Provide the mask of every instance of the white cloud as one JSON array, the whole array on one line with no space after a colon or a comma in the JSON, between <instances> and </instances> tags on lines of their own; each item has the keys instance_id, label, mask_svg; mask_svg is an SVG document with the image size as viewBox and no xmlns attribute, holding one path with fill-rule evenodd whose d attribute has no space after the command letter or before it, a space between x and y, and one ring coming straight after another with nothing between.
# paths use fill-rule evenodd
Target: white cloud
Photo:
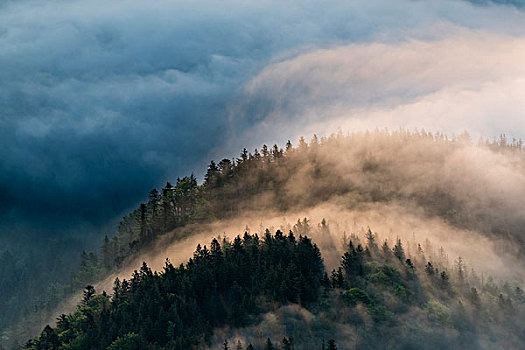
<instances>
[{"instance_id":1,"label":"white cloud","mask_svg":"<svg viewBox=\"0 0 525 350\"><path fill-rule=\"evenodd\" d=\"M280 125L277 129L289 134L334 132L339 126L347 130L408 127L453 133L468 130L477 135L496 136L501 132L516 136L525 136L525 37L496 34L483 31L475 31L452 27L445 38L427 40L409 39L396 43L367 43L346 45L308 52L274 64L266 68L246 85L247 106L253 101L263 101L269 106L264 122L254 128L264 127L271 128Z\"/></svg>"}]
</instances>

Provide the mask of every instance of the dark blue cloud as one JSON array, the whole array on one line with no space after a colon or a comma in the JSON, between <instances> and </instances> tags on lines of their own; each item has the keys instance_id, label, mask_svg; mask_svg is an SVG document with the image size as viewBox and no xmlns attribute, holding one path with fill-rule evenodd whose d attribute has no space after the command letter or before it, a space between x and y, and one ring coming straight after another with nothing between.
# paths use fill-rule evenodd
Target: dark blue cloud
<instances>
[{"instance_id":1,"label":"dark blue cloud","mask_svg":"<svg viewBox=\"0 0 525 350\"><path fill-rule=\"evenodd\" d=\"M400 33L447 21L471 27L498 27L490 21L493 11L501 15L503 10L480 10L476 20L460 12L471 11L471 5L454 1L437 4L425 1L365 1L297 2L265 1L253 3L242 1L101 1L28 0L5 2L0 6L0 218L3 224L22 221L44 227L71 226L80 223L102 224L137 203L148 190L167 179L186 174L196 166L201 170L213 150L220 149L247 128L252 127L262 120L269 106L255 104L241 115L235 113L237 105L242 103L244 84L270 63L301 51L343 43L373 40L396 40ZM512 31L516 25L509 21L501 30Z\"/></svg>"}]
</instances>

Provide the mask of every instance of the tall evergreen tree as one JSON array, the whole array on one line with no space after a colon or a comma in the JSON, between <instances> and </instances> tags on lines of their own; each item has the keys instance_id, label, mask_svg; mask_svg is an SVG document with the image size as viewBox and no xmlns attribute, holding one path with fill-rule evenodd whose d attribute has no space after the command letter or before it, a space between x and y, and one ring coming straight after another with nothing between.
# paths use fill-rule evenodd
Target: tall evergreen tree
<instances>
[{"instance_id":1,"label":"tall evergreen tree","mask_svg":"<svg viewBox=\"0 0 525 350\"><path fill-rule=\"evenodd\" d=\"M335 340L331 339L328 341L328 345L327 350L337 350L337 346L336 345Z\"/></svg>"}]
</instances>

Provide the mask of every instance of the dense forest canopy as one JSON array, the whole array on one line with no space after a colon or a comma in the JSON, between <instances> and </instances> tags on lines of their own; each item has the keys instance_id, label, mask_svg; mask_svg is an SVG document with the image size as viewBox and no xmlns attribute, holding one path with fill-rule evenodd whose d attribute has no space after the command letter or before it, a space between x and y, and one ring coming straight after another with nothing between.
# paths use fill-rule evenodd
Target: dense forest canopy
<instances>
[{"instance_id":1,"label":"dense forest canopy","mask_svg":"<svg viewBox=\"0 0 525 350\"><path fill-rule=\"evenodd\" d=\"M393 132L382 130L344 135L339 133L319 138L315 136L307 143L302 137L294 147L290 141L282 148L264 146L251 152L244 149L237 158L211 162L201 185L193 175L178 179L150 192L147 199L121 221L116 235L105 237L98 252L82 252L80 266L67 282L57 285L47 293L47 306L27 315L26 323L34 326L9 330L7 339L21 339L42 327L41 319L54 318L54 309L73 292L115 275L127 277L127 270L135 268L142 258L149 261L162 259L179 250L179 260L186 255L176 243L190 238L203 240L219 232L238 232L249 222L253 227L271 217L310 217L320 222L319 227L310 227L307 219L282 226L281 232L293 231L298 236L310 235L319 243L328 272L333 268L338 272L340 257L348 247L347 237L350 233L364 236L366 224L380 229L388 244L396 247L396 236L410 242L410 261L418 271L424 271L427 266L413 256L418 249L414 244L441 240L453 258L468 257L469 267L500 274L502 278L509 278L507 285L520 288L522 259L524 214L518 204L525 188L524 154L520 140L507 140L503 134L498 141L479 140L475 145L466 133L453 138L424 131L411 132L401 129ZM215 342L213 333L217 326L240 327L236 324L223 319L200 329L201 338L191 344ZM371 262L384 263L388 257L376 255L363 264L359 277L349 284L331 284L331 288L350 289L372 270ZM285 299L273 295L282 310L286 303L302 304L294 286ZM242 326L254 325L272 308L250 310L250 321ZM444 254L436 249L427 252L428 263L437 264ZM103 336L106 342L127 335L113 331ZM437 271L446 273L452 267L442 260ZM513 291L507 287L502 297L518 300ZM14 309L23 302L14 300L6 306ZM129 332L140 337L139 328L129 328ZM453 309L446 299L439 299L441 304ZM472 282L480 291L485 283ZM262 292L249 298L269 297ZM139 338L141 342L156 343L151 339ZM424 308L424 299L418 299L419 307ZM109 295L103 295L108 304L112 303ZM232 306L224 296L226 309ZM242 219L247 212L252 215L250 219ZM154 270L161 271L159 264L155 262ZM498 279L495 284L504 285L505 281ZM492 261L487 264L479 264L479 260ZM466 242L476 245L475 252ZM227 226L212 226L222 222ZM167 341L158 346L169 346ZM403 270L407 263L403 257ZM105 282L103 289L110 290Z\"/></svg>"},{"instance_id":2,"label":"dense forest canopy","mask_svg":"<svg viewBox=\"0 0 525 350\"><path fill-rule=\"evenodd\" d=\"M97 293L92 286L86 287L82 301L74 314L60 316L55 328L47 326L39 337L28 342L24 348L31 349L192 349L202 348L229 349L228 341L238 349L325 349L324 338L328 339L327 348L334 350L336 341L344 348L370 349L517 348L525 342L525 294L520 286L510 284L498 285L491 279L485 281L474 271L468 271L460 257L453 267L444 264L444 255L433 261L428 261L420 244L412 256L407 254L400 239L391 248L387 241L381 242L370 229L362 241L354 235L349 241L339 267L327 276L319 249L308 237L279 231L272 235L267 230L263 237L246 233L231 241L214 239L208 247L199 245L188 262L175 268L168 260L161 272L154 272L145 264L128 280L115 280L112 296ZM286 334L279 345L272 344L271 337L281 337L280 332L264 326L266 316L277 312ZM212 340L221 334L226 337L222 346ZM258 333L249 329L255 326L260 328ZM296 311L285 309L296 304Z\"/></svg>"}]
</instances>

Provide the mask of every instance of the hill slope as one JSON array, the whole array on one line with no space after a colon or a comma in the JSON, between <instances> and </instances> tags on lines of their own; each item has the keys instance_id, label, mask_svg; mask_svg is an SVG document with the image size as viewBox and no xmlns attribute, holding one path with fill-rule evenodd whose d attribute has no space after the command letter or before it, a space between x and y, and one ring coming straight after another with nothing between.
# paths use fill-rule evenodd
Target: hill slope
<instances>
[{"instance_id":1,"label":"hill slope","mask_svg":"<svg viewBox=\"0 0 525 350\"><path fill-rule=\"evenodd\" d=\"M251 348L272 349L271 340L280 341L283 332L282 349L321 349L323 339L334 339L343 349L384 349L501 348L518 349L525 340L525 294L521 288L510 284L498 285L492 280L484 281L474 272L468 272L460 259L454 268L445 268L443 256L433 262L427 261L422 246L408 258L399 239L391 249L386 241L380 245L372 232L368 231L364 248L357 236L352 237L337 269L332 271L330 279L324 272L322 259L318 248L305 236L295 237L291 230L287 236L278 230L274 237L267 230L263 238L247 234L234 240L212 241L209 248L198 246L189 262L177 268L167 261L162 272L155 273L144 263L129 281L115 281L112 298L105 293L97 295L91 285L85 289L83 300L74 314L59 316L56 328L46 327L40 337L26 345L27 349L162 349L220 348L216 338L224 335L225 349L229 340L239 342L240 349Z\"/></svg>"},{"instance_id":2,"label":"hill slope","mask_svg":"<svg viewBox=\"0 0 525 350\"><path fill-rule=\"evenodd\" d=\"M453 267L449 260L443 258L445 250L453 259L468 263L469 267L509 281L504 290L505 281L490 282L499 286L486 299L502 297L505 303L519 304L523 287L522 262L525 214L519 205L525 190L525 174L521 142L508 143L504 136L497 142L480 141L475 147L466 134L450 139L443 135L400 130L395 132L380 131L346 135L339 134L319 139L315 136L308 145L302 138L297 147L287 144L285 149L264 147L251 153L243 150L239 158L210 163L203 185L199 185L193 176L177 179L176 183L151 192L148 201L124 218L115 237L105 239L99 255L85 253L81 266L71 281L76 285L93 284L109 274L130 279L128 272L145 260L156 270L164 272L162 261L176 253L180 262L188 255L178 242L204 242L222 232L230 236L249 227L261 227L257 232L264 233L264 226L280 226L283 233L291 229L298 235L308 234L319 244L327 270L338 269L341 255L349 250L348 239L350 232L364 241L368 226L373 227L393 247L399 237L410 250L406 254L415 270L408 274L406 258L391 259L383 253L371 253L361 265L362 270L356 279L343 273L346 282L328 286L325 279L322 295L329 295L325 312L337 314L345 292L355 287L364 291L374 302L404 322L404 315L413 311L421 318L430 306L442 305L452 311L466 302L474 285L478 293L485 295L486 280L475 278L467 283L453 281L451 296L439 288L438 277L432 282L425 273L427 261L438 265L438 269L452 275ZM409 294L418 296L416 301L400 300L408 305L401 314L389 303L396 295L378 299L375 284L366 276L379 273L385 264L397 270L399 274L398 286L413 286ZM265 299L265 308L250 310L245 331L281 311L283 325L288 323L289 302L298 303L297 290L286 293L296 295L293 300L262 293L249 296L255 300ZM218 326L239 327L227 317L198 332L200 343L223 342L215 334ZM360 328L336 317L328 323L328 329L344 329L353 334L354 346L369 341L359 337ZM442 336L453 344L459 344L468 337L454 325L442 332L456 332L454 336ZM305 306L314 319L321 316L320 298ZM482 325L497 334L501 331L497 322L491 321ZM392 342L411 337L393 326L384 328L402 335ZM293 225L297 217L307 217L320 225L311 228L304 219ZM482 334L477 326L468 330L475 339ZM124 334L111 332L104 339L113 341ZM129 331L142 337L140 341L156 342L142 336L137 327ZM366 325L376 329L368 321L368 311L361 315ZM412 279L429 282L423 287L412 283ZM226 296L225 311L235 306ZM416 241L420 246L426 258L418 257ZM517 334L512 331L508 341L516 343ZM96 298L109 305L111 299L105 296ZM334 331L333 338L341 341L341 331ZM491 303L482 307L493 313ZM294 339L297 347L305 340ZM433 244L446 249L428 248ZM158 340L164 347L170 342ZM290 337L290 332L281 332L283 336ZM428 304L436 299L439 305ZM300 338L309 339L308 335L302 334ZM254 344L262 340L253 337Z\"/></svg>"}]
</instances>

